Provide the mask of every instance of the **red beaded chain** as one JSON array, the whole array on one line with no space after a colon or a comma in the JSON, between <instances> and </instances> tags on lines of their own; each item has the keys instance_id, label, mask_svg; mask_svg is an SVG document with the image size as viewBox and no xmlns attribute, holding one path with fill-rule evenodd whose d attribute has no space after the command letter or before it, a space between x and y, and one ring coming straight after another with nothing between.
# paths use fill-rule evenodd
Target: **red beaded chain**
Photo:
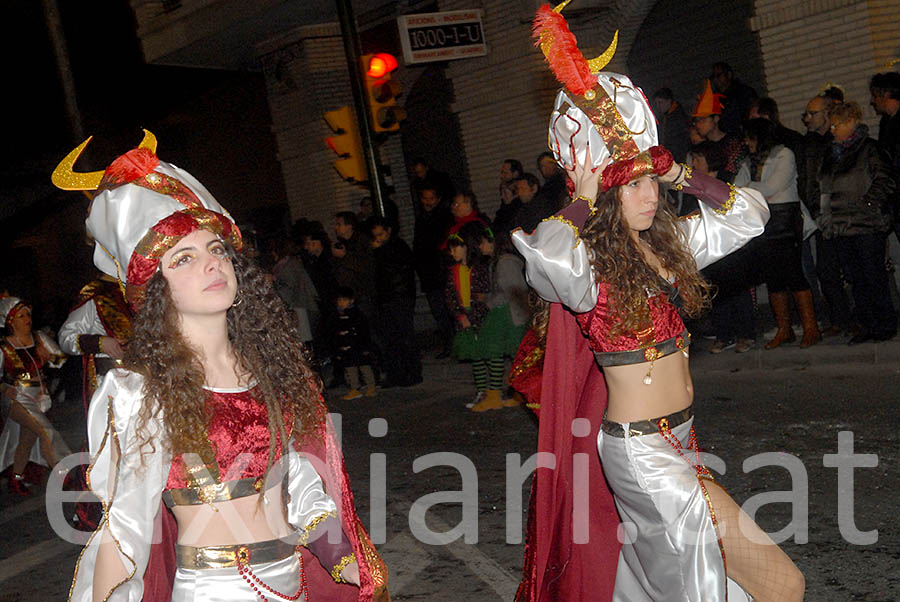
<instances>
[{"instance_id":1,"label":"red beaded chain","mask_svg":"<svg viewBox=\"0 0 900 602\"><path fill-rule=\"evenodd\" d=\"M700 456L700 449L696 437L694 427L691 425L689 440L688 449L694 451L696 456L696 461L692 461L685 456L682 450L684 449L679 439L671 434L671 430L667 418L661 418L657 423L658 428L662 436L684 460L696 470L698 475L713 479L712 475L702 462Z\"/></svg>"},{"instance_id":2,"label":"red beaded chain","mask_svg":"<svg viewBox=\"0 0 900 602\"><path fill-rule=\"evenodd\" d=\"M291 596L284 594L265 584L259 577L255 575L250 567L250 551L246 546L242 546L236 553L236 562L238 572L247 583L262 602L268 602L268 599L262 590L288 600L296 601L303 595L308 602L308 586L303 559L298 547L297 552L299 563L300 586L298 590L295 594Z\"/></svg>"}]
</instances>

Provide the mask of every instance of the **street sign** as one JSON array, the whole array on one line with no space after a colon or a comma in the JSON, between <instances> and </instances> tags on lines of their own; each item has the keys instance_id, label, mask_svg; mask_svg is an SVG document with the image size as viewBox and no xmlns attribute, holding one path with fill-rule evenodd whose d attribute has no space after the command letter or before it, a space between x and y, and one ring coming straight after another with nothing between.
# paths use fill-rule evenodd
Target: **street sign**
<instances>
[{"instance_id":1,"label":"street sign","mask_svg":"<svg viewBox=\"0 0 900 602\"><path fill-rule=\"evenodd\" d=\"M398 18L398 24L405 62L407 64L460 59L487 55L481 19L481 9L467 10L405 15Z\"/></svg>"}]
</instances>

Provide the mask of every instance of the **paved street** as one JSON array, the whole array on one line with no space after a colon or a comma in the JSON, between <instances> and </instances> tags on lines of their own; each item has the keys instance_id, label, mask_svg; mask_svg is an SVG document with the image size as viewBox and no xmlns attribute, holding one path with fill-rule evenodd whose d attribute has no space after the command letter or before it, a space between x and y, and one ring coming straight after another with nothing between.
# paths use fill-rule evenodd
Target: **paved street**
<instances>
[{"instance_id":1,"label":"paved street","mask_svg":"<svg viewBox=\"0 0 900 602\"><path fill-rule=\"evenodd\" d=\"M807 601L900 601L900 577L897 573L900 528L897 523L898 441L896 410L900 396L900 341L849 348L833 340L806 351L794 347L767 352L757 349L741 356L729 350L715 357L701 350L709 341L699 340L693 352L698 436L703 449L721 458L726 469L720 480L739 502L761 501L760 494L809 488L806 502L766 504L759 509L756 520L772 534L792 524L801 544L789 539L783 547L807 575ZM466 367L452 362L428 360L425 383L410 389L388 389L374 400L332 401L332 411L340 412L345 453L361 515L374 533L391 571L392 597L395 601L512 600L521 570L523 518L516 497L527 507L528 482L507 486L508 454L520 454L518 465L535 451L537 424L526 409L512 408L476 415L463 408L473 393ZM65 600L78 548L57 538L49 527L42 498L13 502L3 487L0 527L5 536L0 551L0 601ZM877 466L856 468L851 482L843 478L844 495L838 496L838 472L826 454L838 454L839 432L851 431L855 454L877 455ZM53 417L74 449L80 444L79 404L66 404ZM449 503L426 507L442 500L422 497L442 491L458 492L462 486L460 470L477 475L466 479L471 501L460 505L461 494L448 494ZM855 530L876 540L855 546L841 536ZM756 456L763 466L745 473L744 462ZM421 540L448 531L450 543ZM787 461L796 457L793 485ZM872 464L876 458L856 456L856 461ZM384 508L378 501L380 490L387 491Z\"/></svg>"}]
</instances>

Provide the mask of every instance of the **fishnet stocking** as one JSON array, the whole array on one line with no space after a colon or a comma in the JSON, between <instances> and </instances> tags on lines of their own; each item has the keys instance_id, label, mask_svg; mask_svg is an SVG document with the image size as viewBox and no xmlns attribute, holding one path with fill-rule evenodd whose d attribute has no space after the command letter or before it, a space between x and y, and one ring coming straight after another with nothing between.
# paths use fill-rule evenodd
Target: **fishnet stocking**
<instances>
[{"instance_id":1,"label":"fishnet stocking","mask_svg":"<svg viewBox=\"0 0 900 602\"><path fill-rule=\"evenodd\" d=\"M746 590L756 602L803 602L806 580L790 559L720 486L710 481L704 480L718 523L718 529L724 545L727 574Z\"/></svg>"}]
</instances>

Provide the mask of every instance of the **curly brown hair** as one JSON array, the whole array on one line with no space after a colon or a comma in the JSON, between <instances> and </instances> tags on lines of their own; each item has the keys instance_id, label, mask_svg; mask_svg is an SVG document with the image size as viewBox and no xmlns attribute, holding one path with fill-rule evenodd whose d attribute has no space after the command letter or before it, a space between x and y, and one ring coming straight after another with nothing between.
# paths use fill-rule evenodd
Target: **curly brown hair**
<instances>
[{"instance_id":1,"label":"curly brown hair","mask_svg":"<svg viewBox=\"0 0 900 602\"><path fill-rule=\"evenodd\" d=\"M269 413L269 450L267 471L275 463L276 441L288 441L283 410L288 411L293 418L292 432L299 438L315 430L324 417L324 409L320 401L321 382L311 368L287 309L262 271L245 255L236 253L228 247L236 275L240 301L227 311L228 336L237 359L236 374L250 374ZM168 284L158 271L148 283L145 303L134 319L132 337L125 350L124 367L144 376L143 391L144 397L137 424L139 444L155 451L155 442L148 425L162 413L164 437L160 444L175 456L185 453L197 453L206 464L214 464L215 452L207 435L211 418L207 406L209 394L204 388L204 371L198 354L181 335L178 312L173 303Z\"/></svg>"},{"instance_id":2,"label":"curly brown hair","mask_svg":"<svg viewBox=\"0 0 900 602\"><path fill-rule=\"evenodd\" d=\"M660 275L645 260L638 246L629 234L629 229L622 212L619 194L620 187L614 187L600 195L596 202L596 211L587 221L580 235L591 251L591 263L598 281L610 284L610 304L618 318L609 336L638 331L650 321L648 295L655 295L661 291ZM710 287L698 272L697 265L677 224L674 212L664 194L660 191L660 199L655 217L650 228L639 233L640 238L648 244L666 271L674 275L682 302L682 310L688 317L696 317L709 305Z\"/></svg>"}]
</instances>

